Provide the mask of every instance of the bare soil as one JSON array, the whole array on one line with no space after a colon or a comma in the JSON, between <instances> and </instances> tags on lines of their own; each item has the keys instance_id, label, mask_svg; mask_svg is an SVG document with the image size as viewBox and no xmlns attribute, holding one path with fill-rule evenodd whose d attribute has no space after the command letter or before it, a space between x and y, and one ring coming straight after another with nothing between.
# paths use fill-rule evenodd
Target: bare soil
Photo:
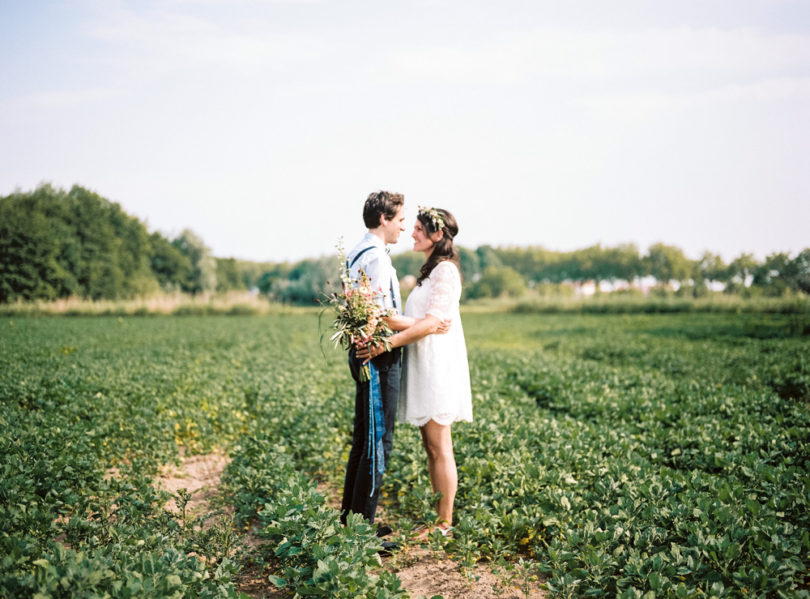
<instances>
[{"instance_id":1,"label":"bare soil","mask_svg":"<svg viewBox=\"0 0 810 599\"><path fill-rule=\"evenodd\" d=\"M440 595L445 599L538 599L546 596L545 592L539 588L539 583L535 581L522 590L517 581L513 584L493 572L488 565L480 563L466 573L458 562L448 558L444 552L436 551L420 546L408 546L403 549L396 558L398 566L392 569L402 581L403 587L409 590L413 596L424 596L429 598L435 595Z\"/></svg>"},{"instance_id":2,"label":"bare soil","mask_svg":"<svg viewBox=\"0 0 810 599\"><path fill-rule=\"evenodd\" d=\"M192 518L205 515L211 511L214 503L221 504L221 493L220 488L222 473L231 460L221 451L216 451L209 454L182 457L180 465L166 465L161 468L156 482L159 487L176 494L181 489L185 489L192 495L186 507L187 513ZM269 583L265 575L265 567L249 562L244 566L236 583L237 589L251 597L262 599L284 599L289 597L288 593L281 591ZM248 554L266 542L257 536L251 526L241 535L240 543ZM178 508L173 501L165 507L177 514ZM225 513L232 512L232 508L224 506ZM204 527L212 524L206 521Z\"/></svg>"},{"instance_id":3,"label":"bare soil","mask_svg":"<svg viewBox=\"0 0 810 599\"><path fill-rule=\"evenodd\" d=\"M445 599L538 599L546 597L546 593L540 587L541 581L531 581L526 584L519 572L514 572L509 581L505 576L496 575L488 564L480 563L471 569L465 570L458 561L449 558L443 551L430 549L427 545L413 540L405 543L401 549L391 556L383 558L382 567L397 574L402 582L402 586L410 592L413 597L432 597L439 594ZM339 494L326 483L322 482L318 484L318 491L326 497L328 505L340 510ZM377 521L386 522L385 505L379 505L377 513Z\"/></svg>"},{"instance_id":4,"label":"bare soil","mask_svg":"<svg viewBox=\"0 0 810 599\"><path fill-rule=\"evenodd\" d=\"M211 510L211 503L214 498L219 497L219 488L223 471L230 462L230 458L221 451L217 451L204 455L182 456L180 465L165 465L160 468L156 482L157 486L170 492L176 494L180 489L184 489L192 495L186 506L187 514L194 517L203 515ZM178 508L174 501L167 503L166 509L178 513Z\"/></svg>"},{"instance_id":5,"label":"bare soil","mask_svg":"<svg viewBox=\"0 0 810 599\"><path fill-rule=\"evenodd\" d=\"M479 564L468 570L463 569L458 561L451 560L442 550L435 550L415 542L409 542L393 555L382 559L382 567L397 574L405 588L415 597L432 597L439 594L445 599L539 599L547 596L536 580L528 585L522 583L522 577L512 575L511 580L495 573L487 564ZM163 467L157 480L159 486L174 493L184 488L192 495L187 507L187 513L193 517L204 515L212 509L212 502L221 497L219 489L222 473L230 459L220 450L209 454L183 457L180 465L170 465ZM274 587L267 579L265 567L249 563L243 569L238 585L238 590L256 599L285 599L291 595ZM265 543L250 529L243 534L241 541L247 553ZM318 489L327 499L327 504L339 510L339 494L324 483L318 483ZM176 506L172 503L168 508L177 511ZM384 519L384 509L379 516Z\"/></svg>"}]
</instances>

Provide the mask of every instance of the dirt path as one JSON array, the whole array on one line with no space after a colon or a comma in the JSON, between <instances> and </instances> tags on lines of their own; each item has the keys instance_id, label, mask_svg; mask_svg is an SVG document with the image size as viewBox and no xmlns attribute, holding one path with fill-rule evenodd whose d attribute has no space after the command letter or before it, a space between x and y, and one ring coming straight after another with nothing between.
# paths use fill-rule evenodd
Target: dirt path
<instances>
[{"instance_id":1,"label":"dirt path","mask_svg":"<svg viewBox=\"0 0 810 599\"><path fill-rule=\"evenodd\" d=\"M223 451L216 451L208 454L187 456L182 457L180 465L169 464L162 467L156 480L156 486L176 494L180 489L184 489L192 495L186 506L187 515L193 518L205 515L214 509L214 504L222 505L220 488L222 474L230 462L230 458ZM238 590L252 597L268 599L286 599L289 595L281 592L267 581L263 573L263 568L248 563L242 569L237 585ZM249 530L240 537L241 544L249 552L265 542ZM177 513L178 507L171 501L166 508ZM223 509L227 512L232 512L226 504ZM211 525L206 520L204 526Z\"/></svg>"},{"instance_id":2,"label":"dirt path","mask_svg":"<svg viewBox=\"0 0 810 599\"><path fill-rule=\"evenodd\" d=\"M442 551L436 551L417 543L409 543L393 555L383 559L383 567L397 574L403 585L415 598L421 596L429 598L439 594L445 599L540 599L546 597L546 593L541 589L537 580L524 585L520 573L516 572L511 581L504 577L496 575L487 564L479 564L465 573L459 562L451 559ZM339 494L324 483L318 483L318 491L327 498L327 504L336 509L340 508ZM383 505L378 510L378 518L385 521L385 511Z\"/></svg>"},{"instance_id":3,"label":"dirt path","mask_svg":"<svg viewBox=\"0 0 810 599\"><path fill-rule=\"evenodd\" d=\"M219 488L223 471L230 462L230 458L221 451L217 451L204 455L184 456L180 465L166 465L162 467L156 480L157 486L174 494L184 488L192 495L186 507L187 514L193 517L202 515L209 511L211 502L214 498L219 497ZM170 510L177 513L178 507L171 501L166 507Z\"/></svg>"},{"instance_id":4,"label":"dirt path","mask_svg":"<svg viewBox=\"0 0 810 599\"><path fill-rule=\"evenodd\" d=\"M403 549L397 557L397 565L392 569L402 581L403 587L407 589L415 596L431 597L438 594L445 599L538 599L546 596L536 581L528 585L525 591L518 587L517 581L512 583L497 575L485 564L479 564L465 574L459 563L449 558L442 552L436 552L422 546L411 546Z\"/></svg>"},{"instance_id":5,"label":"dirt path","mask_svg":"<svg viewBox=\"0 0 810 599\"><path fill-rule=\"evenodd\" d=\"M382 566L398 575L406 589L410 591L413 597L441 595L445 599L538 599L546 596L536 582L521 590L518 576L511 581L495 575L487 565L480 564L465 573L458 562L451 559L442 551L435 551L418 544L408 544L392 556L382 559ZM220 495L221 475L231 459L223 453L219 451L208 454L183 457L180 466L170 465L162 468L157 479L158 486L174 493L184 488L192 495L187 506L187 514L194 517L208 513ZM238 584L238 590L252 597L267 599L282 599L290 596L282 592L268 582L261 567L248 565L244 568ZM331 507L340 508L338 494L324 483L320 483L317 489L327 498L327 502ZM240 539L248 551L265 542L249 531ZM172 503L168 508L176 511L176 506Z\"/></svg>"}]
</instances>

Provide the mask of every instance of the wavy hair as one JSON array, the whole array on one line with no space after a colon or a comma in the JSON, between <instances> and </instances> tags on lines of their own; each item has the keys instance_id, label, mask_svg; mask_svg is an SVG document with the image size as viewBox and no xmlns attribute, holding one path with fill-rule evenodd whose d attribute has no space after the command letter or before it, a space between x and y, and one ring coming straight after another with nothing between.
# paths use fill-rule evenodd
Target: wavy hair
<instances>
[{"instance_id":1,"label":"wavy hair","mask_svg":"<svg viewBox=\"0 0 810 599\"><path fill-rule=\"evenodd\" d=\"M404 195L385 191L378 191L370 194L367 199L364 205L363 214L364 223L368 229L373 229L381 225L381 217L385 216L388 220L393 219L399 209L404 203Z\"/></svg>"},{"instance_id":2,"label":"wavy hair","mask_svg":"<svg viewBox=\"0 0 810 599\"><path fill-rule=\"evenodd\" d=\"M435 243L432 253L420 269L420 273L417 279L417 285L421 285L424 280L428 278L433 269L442 261L452 261L460 271L460 256L453 243L453 239L458 233L458 225L454 216L448 211L444 209L436 209L443 221L441 229L437 228L428 212L419 212L417 218L429 236L439 230L443 231L443 238Z\"/></svg>"}]
</instances>

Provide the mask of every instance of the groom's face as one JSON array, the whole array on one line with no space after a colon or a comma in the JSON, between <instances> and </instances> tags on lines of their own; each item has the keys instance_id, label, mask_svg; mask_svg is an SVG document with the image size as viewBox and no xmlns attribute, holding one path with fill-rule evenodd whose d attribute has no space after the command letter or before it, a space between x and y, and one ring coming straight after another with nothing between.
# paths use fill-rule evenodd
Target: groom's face
<instances>
[{"instance_id":1,"label":"groom's face","mask_svg":"<svg viewBox=\"0 0 810 599\"><path fill-rule=\"evenodd\" d=\"M401 234L405 229L405 214L404 205L401 205L393 219L389 220L382 216L382 225L385 236L385 243L389 244L393 244L397 242Z\"/></svg>"}]
</instances>

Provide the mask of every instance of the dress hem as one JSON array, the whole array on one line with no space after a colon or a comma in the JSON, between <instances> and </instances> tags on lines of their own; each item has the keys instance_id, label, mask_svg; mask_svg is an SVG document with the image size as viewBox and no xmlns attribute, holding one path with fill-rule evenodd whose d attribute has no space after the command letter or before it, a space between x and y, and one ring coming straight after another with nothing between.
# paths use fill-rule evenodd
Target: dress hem
<instances>
[{"instance_id":1,"label":"dress hem","mask_svg":"<svg viewBox=\"0 0 810 599\"><path fill-rule=\"evenodd\" d=\"M472 417L457 416L453 416L450 418L444 418L435 416L432 416L425 419L420 419L416 420L406 419L399 420L400 423L410 424L421 428L431 420L433 420L439 424L445 426L452 424L455 422L473 422Z\"/></svg>"}]
</instances>

